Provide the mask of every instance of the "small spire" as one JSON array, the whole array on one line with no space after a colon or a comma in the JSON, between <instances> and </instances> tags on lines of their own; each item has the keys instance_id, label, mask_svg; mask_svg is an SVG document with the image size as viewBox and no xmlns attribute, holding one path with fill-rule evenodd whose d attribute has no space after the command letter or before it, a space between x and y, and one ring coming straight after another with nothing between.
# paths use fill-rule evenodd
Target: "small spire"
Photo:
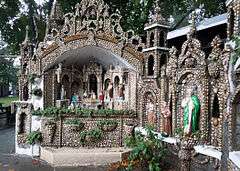
<instances>
[{"instance_id":1,"label":"small spire","mask_svg":"<svg viewBox=\"0 0 240 171\"><path fill-rule=\"evenodd\" d=\"M197 18L196 13L197 12L193 11L191 17L191 27L189 33L189 35L187 36L193 37L195 34L197 29L196 26L196 20Z\"/></svg>"},{"instance_id":2,"label":"small spire","mask_svg":"<svg viewBox=\"0 0 240 171\"><path fill-rule=\"evenodd\" d=\"M150 16L149 24L154 23L159 23L168 25L168 24L167 20L163 17L161 11L162 13L160 5L160 1L159 0L155 0L154 3L154 8L153 12Z\"/></svg>"},{"instance_id":3,"label":"small spire","mask_svg":"<svg viewBox=\"0 0 240 171\"><path fill-rule=\"evenodd\" d=\"M60 3L56 0L54 0L51 11L50 15L50 19L58 19L56 20L61 19L62 19L64 14L63 15L62 9Z\"/></svg>"}]
</instances>

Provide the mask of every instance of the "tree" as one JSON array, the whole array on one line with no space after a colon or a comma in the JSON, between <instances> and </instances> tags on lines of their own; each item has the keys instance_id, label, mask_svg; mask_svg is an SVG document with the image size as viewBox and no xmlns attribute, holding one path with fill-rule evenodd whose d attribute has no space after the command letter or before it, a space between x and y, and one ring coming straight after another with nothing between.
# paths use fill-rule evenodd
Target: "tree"
<instances>
[{"instance_id":1,"label":"tree","mask_svg":"<svg viewBox=\"0 0 240 171\"><path fill-rule=\"evenodd\" d=\"M0 30L3 40L7 43L9 48L9 52L13 54L19 54L19 44L24 40L25 32L25 26L29 24L30 30L30 38L36 42L43 40L45 33L46 18L50 14L50 10L54 0L48 0L41 6L37 4L35 0L1 0L0 5L0 14L1 18L0 23ZM226 12L225 1L226 0L165 0L164 1L160 1L163 15L168 18L171 14L175 20L175 27L183 26L187 24L186 19L187 21L188 14L194 9L199 7L199 5L203 4L206 11L206 16L208 17ZM111 9L111 12L114 12L118 9L123 17L121 22L124 30L132 29L138 34L142 34L144 26L148 19L150 9L152 9L153 4L155 0L105 0L106 3L108 3ZM60 3L64 12L65 13L73 11L76 4L82 0L58 0ZM27 11L20 10L25 4ZM36 29L38 32L37 36L35 33Z\"/></svg>"},{"instance_id":2,"label":"tree","mask_svg":"<svg viewBox=\"0 0 240 171\"><path fill-rule=\"evenodd\" d=\"M0 86L9 86L10 82L13 85L17 85L17 74L18 68L16 68L13 64L15 58L14 58L7 56L0 56Z\"/></svg>"}]
</instances>

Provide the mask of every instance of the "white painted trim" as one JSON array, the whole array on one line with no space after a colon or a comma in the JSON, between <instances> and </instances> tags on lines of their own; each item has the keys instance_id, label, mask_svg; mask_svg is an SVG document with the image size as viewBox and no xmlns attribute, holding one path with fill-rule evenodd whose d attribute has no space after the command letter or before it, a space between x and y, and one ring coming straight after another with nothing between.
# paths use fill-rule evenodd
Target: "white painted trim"
<instances>
[{"instance_id":1,"label":"white painted trim","mask_svg":"<svg viewBox=\"0 0 240 171\"><path fill-rule=\"evenodd\" d=\"M146 52L154 50L169 50L169 48L163 47L158 47L156 46L154 47L143 49L143 52Z\"/></svg>"},{"instance_id":2,"label":"white painted trim","mask_svg":"<svg viewBox=\"0 0 240 171\"><path fill-rule=\"evenodd\" d=\"M167 25L157 24L159 23L155 23L149 26L144 27L144 30L148 30L155 27L160 27L169 28L171 27Z\"/></svg>"},{"instance_id":3,"label":"white painted trim","mask_svg":"<svg viewBox=\"0 0 240 171\"><path fill-rule=\"evenodd\" d=\"M161 133L153 131L153 133L158 137L156 138L167 143L171 144L175 144L175 145L180 142L180 140L174 137L163 137L161 134ZM134 131L136 132L140 132L141 134L145 136L146 134L147 136L147 130L145 128L141 127L136 127Z\"/></svg>"},{"instance_id":4,"label":"white painted trim","mask_svg":"<svg viewBox=\"0 0 240 171\"><path fill-rule=\"evenodd\" d=\"M226 2L226 6L229 6L230 4L231 2L232 4L233 0L227 0Z\"/></svg>"}]
</instances>

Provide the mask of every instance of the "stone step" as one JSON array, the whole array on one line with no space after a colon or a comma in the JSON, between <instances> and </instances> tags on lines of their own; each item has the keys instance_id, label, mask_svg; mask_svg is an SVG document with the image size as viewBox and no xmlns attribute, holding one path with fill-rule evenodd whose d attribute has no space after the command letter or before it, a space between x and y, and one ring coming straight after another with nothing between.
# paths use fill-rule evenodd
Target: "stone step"
<instances>
[{"instance_id":1,"label":"stone step","mask_svg":"<svg viewBox=\"0 0 240 171\"><path fill-rule=\"evenodd\" d=\"M61 148L41 147L41 152L40 157L43 161L44 160L54 167L61 167L82 166L105 166L116 162L121 161L127 158L131 150L132 149L120 148L94 148L90 149L84 148L73 148L65 147Z\"/></svg>"}]
</instances>

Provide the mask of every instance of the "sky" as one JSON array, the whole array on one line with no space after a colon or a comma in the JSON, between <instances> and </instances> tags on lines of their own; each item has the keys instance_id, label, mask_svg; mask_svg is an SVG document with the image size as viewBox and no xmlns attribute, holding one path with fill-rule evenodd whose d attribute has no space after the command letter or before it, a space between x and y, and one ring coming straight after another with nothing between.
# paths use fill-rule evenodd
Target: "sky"
<instances>
[{"instance_id":1,"label":"sky","mask_svg":"<svg viewBox=\"0 0 240 171\"><path fill-rule=\"evenodd\" d=\"M47 0L36 0L34 1L40 5L41 5Z\"/></svg>"}]
</instances>

